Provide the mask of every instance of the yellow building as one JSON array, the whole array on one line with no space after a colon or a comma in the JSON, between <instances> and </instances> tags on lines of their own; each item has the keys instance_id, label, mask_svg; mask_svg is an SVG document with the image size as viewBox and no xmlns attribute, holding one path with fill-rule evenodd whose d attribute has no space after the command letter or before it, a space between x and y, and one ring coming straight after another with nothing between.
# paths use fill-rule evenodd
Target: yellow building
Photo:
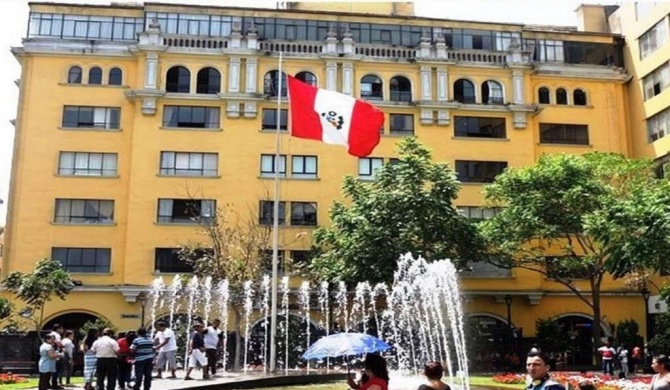
<instances>
[{"instance_id":1,"label":"yellow building","mask_svg":"<svg viewBox=\"0 0 670 390\"><path fill-rule=\"evenodd\" d=\"M15 270L30 271L36 259L50 257L60 260L80 284L66 300L48 303L45 324L65 320L76 313L106 318L123 329L139 325L140 295L158 275L169 283L175 273L189 271L174 262L173 248L201 238L186 211L189 199L197 199L200 215L208 215L218 206L229 204L245 218L264 223L270 220L277 102L278 58L280 50L284 56L283 71L315 85L371 101L387 114L382 140L372 156L360 160L346 155L344 149L289 137L286 131L281 137L281 199L285 222L281 229L281 252L297 261L306 256L314 226L328 224L328 208L337 197L345 174L373 181L373 168L393 157L396 141L413 134L432 149L435 159L453 165L464 185L457 204L469 217L484 218L492 211L481 208L483 187L505 168L531 165L543 153L584 153L597 150L655 157L668 138L648 144L626 96L634 93L622 60L623 39L620 35L574 29L432 19L412 16L411 4L376 5L367 12L351 5L326 14L295 2L280 10L186 6L159 4L90 6L32 2L27 40L13 51L22 66L16 136L2 277ZM523 327L523 337L533 337L537 318L558 317L572 329L590 326L590 309L562 287L533 273L476 267L463 280L467 311L493 326ZM644 328L644 309L640 295L626 290L621 283L607 280L604 285L601 322L607 336L612 336L609 324L633 317ZM666 108L651 100L644 105L648 117Z\"/></svg>"}]
</instances>

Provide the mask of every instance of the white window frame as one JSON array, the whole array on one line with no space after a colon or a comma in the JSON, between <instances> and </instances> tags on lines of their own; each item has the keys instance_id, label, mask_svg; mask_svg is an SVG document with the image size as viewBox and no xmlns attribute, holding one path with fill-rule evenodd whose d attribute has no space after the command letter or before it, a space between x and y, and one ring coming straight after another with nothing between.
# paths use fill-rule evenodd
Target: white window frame
<instances>
[{"instance_id":1,"label":"white window frame","mask_svg":"<svg viewBox=\"0 0 670 390\"><path fill-rule=\"evenodd\" d=\"M218 176L218 153L192 152L184 152L162 151L160 159L160 175L171 176L191 176L214 177Z\"/></svg>"},{"instance_id":2,"label":"white window frame","mask_svg":"<svg viewBox=\"0 0 670 390\"><path fill-rule=\"evenodd\" d=\"M58 176L118 176L118 153L79 152L62 151L59 153Z\"/></svg>"},{"instance_id":3,"label":"white window frame","mask_svg":"<svg viewBox=\"0 0 670 390\"><path fill-rule=\"evenodd\" d=\"M313 155L295 155L291 157L292 161L292 166L291 175L293 178L310 179L316 179L318 176L318 157Z\"/></svg>"},{"instance_id":4,"label":"white window frame","mask_svg":"<svg viewBox=\"0 0 670 390\"><path fill-rule=\"evenodd\" d=\"M277 167L276 158L276 154L261 154L260 161L260 168L259 172L261 177L274 177ZM279 156L279 177L286 177L286 166L287 156L283 154Z\"/></svg>"},{"instance_id":5,"label":"white window frame","mask_svg":"<svg viewBox=\"0 0 670 390\"><path fill-rule=\"evenodd\" d=\"M638 42L640 54L640 59L644 59L664 45L668 40L669 29L668 28L668 20L666 16L650 29L638 38Z\"/></svg>"},{"instance_id":6,"label":"white window frame","mask_svg":"<svg viewBox=\"0 0 670 390\"><path fill-rule=\"evenodd\" d=\"M658 95L670 86L670 62L666 62L660 66L650 73L642 78L642 81L645 101L650 99ZM659 92L655 94L655 85L659 85Z\"/></svg>"},{"instance_id":7,"label":"white window frame","mask_svg":"<svg viewBox=\"0 0 670 390\"><path fill-rule=\"evenodd\" d=\"M375 180L376 176L376 171L381 168L384 164L384 159L376 157L367 157L363 158L359 158L358 173L359 179L364 180Z\"/></svg>"}]
</instances>

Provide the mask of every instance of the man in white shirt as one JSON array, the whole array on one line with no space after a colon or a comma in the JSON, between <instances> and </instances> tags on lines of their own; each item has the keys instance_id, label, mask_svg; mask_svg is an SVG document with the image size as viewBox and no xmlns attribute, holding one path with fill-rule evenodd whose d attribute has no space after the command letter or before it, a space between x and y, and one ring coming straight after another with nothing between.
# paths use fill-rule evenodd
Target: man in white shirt
<instances>
[{"instance_id":1,"label":"man in white shirt","mask_svg":"<svg viewBox=\"0 0 670 390\"><path fill-rule=\"evenodd\" d=\"M114 390L115 388L117 373L117 354L119 350L119 346L116 340L113 339L114 331L108 328L103 330L103 336L94 342L91 349L96 354L97 360L96 366L97 376L97 390L104 390L105 388L104 383L106 377L107 380L106 390Z\"/></svg>"},{"instance_id":2,"label":"man in white shirt","mask_svg":"<svg viewBox=\"0 0 670 390\"><path fill-rule=\"evenodd\" d=\"M204 332L204 337L205 351L208 363L207 362L207 366L211 371L211 375L216 375L217 358L217 354L221 338L222 332L219 328L220 324L220 319L215 319L210 326L207 327Z\"/></svg>"},{"instance_id":3,"label":"man in white shirt","mask_svg":"<svg viewBox=\"0 0 670 390\"><path fill-rule=\"evenodd\" d=\"M175 334L170 328L168 328L166 322L158 321L155 326L158 331L155 338L157 341L156 349L159 351L156 365L157 373L156 378L162 378L162 372L165 368L166 362L171 373L171 378L176 380L176 354L177 348Z\"/></svg>"},{"instance_id":4,"label":"man in white shirt","mask_svg":"<svg viewBox=\"0 0 670 390\"><path fill-rule=\"evenodd\" d=\"M65 386L71 386L71 378L73 367L74 341L74 332L71 330L66 330L64 334L61 343L63 347L63 352L64 354L62 359L64 367L63 370L63 376L65 376Z\"/></svg>"},{"instance_id":5,"label":"man in white shirt","mask_svg":"<svg viewBox=\"0 0 670 390\"><path fill-rule=\"evenodd\" d=\"M51 389L64 389L61 385L64 366L62 359L58 359L56 362L56 371L52 373L51 382ZM52 331L48 334L55 338L54 349L58 352L63 353L63 346L61 342L64 328L59 324L53 324Z\"/></svg>"}]
</instances>

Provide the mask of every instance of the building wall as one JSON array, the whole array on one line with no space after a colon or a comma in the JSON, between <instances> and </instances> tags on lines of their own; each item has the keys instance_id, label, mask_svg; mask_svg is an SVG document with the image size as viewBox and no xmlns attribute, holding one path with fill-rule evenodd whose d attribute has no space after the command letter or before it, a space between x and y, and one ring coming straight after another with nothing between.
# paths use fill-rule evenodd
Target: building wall
<instances>
[{"instance_id":1,"label":"building wall","mask_svg":"<svg viewBox=\"0 0 670 390\"><path fill-rule=\"evenodd\" d=\"M65 301L49 302L44 317L48 319L65 312L82 311L97 313L123 328L136 326L138 319L128 315L140 311L137 294L148 289L154 277L161 276L169 285L174 275L154 272L154 248L179 246L204 239L193 225L157 223L158 198L212 198L228 206L244 220L257 221L260 200L271 200L273 180L260 177L259 155L275 153L275 132L262 129L262 111L277 108L276 99L263 97L263 75L278 68L278 53L247 48L202 50L177 45L169 47L152 44L147 34L140 43L108 44L95 47L84 41L64 40L46 50L38 38L14 50L23 67L10 200L7 248L1 272L32 270L33 260L51 256L51 247L80 247L111 248L112 257L110 273L81 273L71 275L83 284ZM360 96L360 78L371 73L383 79L385 100L377 103L388 116L383 138L371 157L393 158L400 137L389 133L388 114L413 114L415 135L433 151L434 160L454 165L456 160L507 161L510 167L530 166L543 153L585 153L598 150L630 154L639 148L629 133L626 76L619 68L588 65L531 62L526 52L486 53L501 63L484 59L475 50L462 50L472 57L439 58L439 49L433 45L427 58L370 57L344 54L319 55L288 53L282 66L288 75L308 70L317 76L319 87L327 87L329 68L335 63L337 75L334 85L341 92L345 87L344 71L352 67L353 96ZM571 312L590 313L588 307L557 285L530 271L513 270L508 278L464 277L462 283L468 311L503 316L507 310L500 297L512 293L513 324L526 328L523 336L533 336L535 319L559 315L569 307ZM280 200L317 202L319 226L328 224L328 210L334 200L341 200L340 188L344 175L358 175L358 159L345 156L345 149L281 135L281 153L288 155L318 155L318 180L282 179ZM110 225L64 225L54 223L55 198L114 199L114 223ZM118 177L65 177L57 175L59 151L118 152ZM167 177L159 174L160 151L219 152L218 177ZM118 131L72 130L61 127L64 105L121 107L121 127ZM164 94L167 70L179 64L191 70L191 87L195 89L197 71L209 65L222 73L221 95ZM220 129L166 129L162 123L165 104L220 107ZM620 282L605 279L603 309L612 323L629 317L644 318L639 296L628 292ZM524 38L551 39L611 43L617 38L606 34L577 33L569 30L522 30L522 26L453 22L453 28L483 28L523 34ZM461 116L506 118L506 138L500 139L454 137L455 118ZM588 124L589 140L587 146L540 143L540 123ZM280 250L308 250L314 226L282 226L280 233ZM86 73L92 66L100 66L106 74L113 66L124 70L122 86L88 85ZM414 105L388 101L390 79L400 75L410 79ZM481 207L484 184L464 183L456 205ZM454 103L454 81L466 78L476 85L476 104ZM491 79L503 85L505 105L482 105L482 84ZM107 8L40 5L32 5L35 12L115 14ZM325 19L404 24L406 19L329 14ZM212 15L274 15L276 11L211 8ZM203 7L147 5L154 12L205 12ZM147 92L148 62L157 55L157 89ZM84 68L84 82L80 85L67 84L67 71L73 64ZM239 93L229 91L229 78L239 60ZM571 95L576 88L586 92L588 104L576 106ZM568 90L568 105L556 105L555 92L559 87ZM538 89L546 86L552 93L550 104L539 104ZM128 16L142 16L141 9L130 7L118 10ZM256 110L231 113L229 107L248 108L256 104ZM416 18L416 25L430 26L438 22ZM257 80L254 90L245 92L245 87L253 79ZM146 104L156 98L155 114ZM256 71L248 71L248 64L256 62ZM309 13L280 16L308 17ZM431 119L421 119L428 112Z\"/></svg>"}]
</instances>

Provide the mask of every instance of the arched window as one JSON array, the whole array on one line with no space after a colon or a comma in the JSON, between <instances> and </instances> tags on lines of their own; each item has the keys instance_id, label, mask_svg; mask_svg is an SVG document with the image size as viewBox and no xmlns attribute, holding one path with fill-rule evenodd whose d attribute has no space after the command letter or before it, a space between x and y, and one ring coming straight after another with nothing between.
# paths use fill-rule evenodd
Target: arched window
<instances>
[{"instance_id":1,"label":"arched window","mask_svg":"<svg viewBox=\"0 0 670 390\"><path fill-rule=\"evenodd\" d=\"M567 93L565 89L561 88L560 88L556 90L556 104L561 105L566 105L568 104Z\"/></svg>"},{"instance_id":2,"label":"arched window","mask_svg":"<svg viewBox=\"0 0 670 390\"><path fill-rule=\"evenodd\" d=\"M109 72L108 83L110 85L122 85L122 81L123 75L121 69L114 67L116 68L112 68Z\"/></svg>"},{"instance_id":3,"label":"arched window","mask_svg":"<svg viewBox=\"0 0 670 390\"><path fill-rule=\"evenodd\" d=\"M549 89L545 87L541 87L538 91L538 98L539 104L550 104L550 93Z\"/></svg>"},{"instance_id":4,"label":"arched window","mask_svg":"<svg viewBox=\"0 0 670 390\"><path fill-rule=\"evenodd\" d=\"M587 104L587 98L586 94L583 90L579 89L576 89L573 93L573 104L575 105L582 106L586 106Z\"/></svg>"},{"instance_id":5,"label":"arched window","mask_svg":"<svg viewBox=\"0 0 670 390\"><path fill-rule=\"evenodd\" d=\"M503 88L500 83L492 80L488 80L483 83L481 88L482 96L482 104L504 104Z\"/></svg>"},{"instance_id":6,"label":"arched window","mask_svg":"<svg viewBox=\"0 0 670 390\"><path fill-rule=\"evenodd\" d=\"M279 79L277 70L273 70L266 73L264 77L264 94L275 97L279 95ZM281 87L281 96L283 97L287 96L287 81L286 74L282 72Z\"/></svg>"},{"instance_id":7,"label":"arched window","mask_svg":"<svg viewBox=\"0 0 670 390\"><path fill-rule=\"evenodd\" d=\"M317 87L317 79L316 77L313 73L305 71L304 72L300 72L296 74L295 78L307 84Z\"/></svg>"},{"instance_id":8,"label":"arched window","mask_svg":"<svg viewBox=\"0 0 670 390\"><path fill-rule=\"evenodd\" d=\"M405 77L401 76L395 76L390 81L390 100L398 102L412 102L412 97L411 84L409 80Z\"/></svg>"},{"instance_id":9,"label":"arched window","mask_svg":"<svg viewBox=\"0 0 670 390\"><path fill-rule=\"evenodd\" d=\"M221 90L221 75L219 71L211 67L207 67L200 70L197 75L197 84L196 93L201 94L218 94Z\"/></svg>"},{"instance_id":10,"label":"arched window","mask_svg":"<svg viewBox=\"0 0 670 390\"><path fill-rule=\"evenodd\" d=\"M187 68L180 66L176 66L169 69L167 73L166 82L166 92L190 93L190 72Z\"/></svg>"},{"instance_id":11,"label":"arched window","mask_svg":"<svg viewBox=\"0 0 670 390\"><path fill-rule=\"evenodd\" d=\"M89 75L88 84L98 85L102 84L102 69L98 67L92 67L89 71Z\"/></svg>"},{"instance_id":12,"label":"arched window","mask_svg":"<svg viewBox=\"0 0 670 390\"><path fill-rule=\"evenodd\" d=\"M78 66L71 66L68 72L68 83L71 84L81 84L82 82L82 68Z\"/></svg>"},{"instance_id":13,"label":"arched window","mask_svg":"<svg viewBox=\"0 0 670 390\"><path fill-rule=\"evenodd\" d=\"M475 103L475 89L474 85L471 81L464 79L458 79L454 84L454 100L463 103Z\"/></svg>"},{"instance_id":14,"label":"arched window","mask_svg":"<svg viewBox=\"0 0 670 390\"><path fill-rule=\"evenodd\" d=\"M366 75L361 79L360 92L361 98L369 100L383 100L383 85L382 81L379 77L372 75Z\"/></svg>"}]
</instances>

